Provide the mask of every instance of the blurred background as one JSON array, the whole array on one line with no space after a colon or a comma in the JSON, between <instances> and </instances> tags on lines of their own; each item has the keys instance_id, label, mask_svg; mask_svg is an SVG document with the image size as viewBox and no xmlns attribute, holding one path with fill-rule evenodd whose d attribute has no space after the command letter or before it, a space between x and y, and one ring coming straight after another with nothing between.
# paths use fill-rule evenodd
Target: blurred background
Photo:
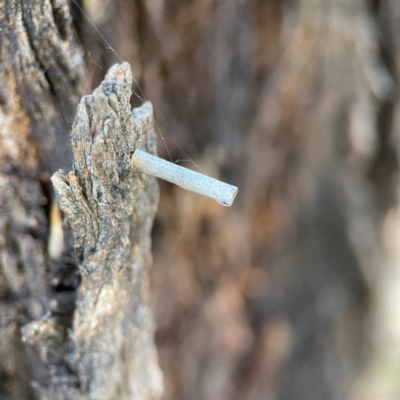
<instances>
[{"instance_id":1,"label":"blurred background","mask_svg":"<svg viewBox=\"0 0 400 400\"><path fill-rule=\"evenodd\" d=\"M122 59L130 63L139 86L134 87L133 106L149 99L154 104L160 156L238 186L239 194L231 209L162 181L159 212L153 230L152 304L157 325L156 342L165 385L164 399L207 400L242 399L323 400L400 400L400 225L398 160L400 115L398 93L400 58L400 2L396 0L75 0L71 3L76 30L85 48L90 74L87 91L98 85L109 67Z\"/></svg>"}]
</instances>

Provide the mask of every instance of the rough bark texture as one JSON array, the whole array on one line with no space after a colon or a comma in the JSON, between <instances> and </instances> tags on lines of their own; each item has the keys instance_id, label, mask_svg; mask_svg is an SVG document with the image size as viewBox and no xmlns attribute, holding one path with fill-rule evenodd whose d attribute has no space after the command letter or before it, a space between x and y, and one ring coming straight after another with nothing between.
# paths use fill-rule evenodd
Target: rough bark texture
<instances>
[{"instance_id":1,"label":"rough bark texture","mask_svg":"<svg viewBox=\"0 0 400 400\"><path fill-rule=\"evenodd\" d=\"M74 317L73 329L70 333L71 345L70 366L77 374L79 392L70 388L61 396L59 385L54 385L48 398L81 398L98 399L157 399L161 392L161 375L158 368L153 340L154 324L148 304L148 270L150 258L150 233L158 201L158 188L155 178L130 170L130 156L137 147L152 154L156 152L152 107L149 102L131 112L130 103L132 77L129 64L125 63L111 68L102 84L92 95L84 97L79 105L72 131L73 152L75 161L73 171L66 175L61 171L53 175L52 180L60 206L74 232L76 253L80 261L82 280Z\"/></svg>"},{"instance_id":2,"label":"rough bark texture","mask_svg":"<svg viewBox=\"0 0 400 400\"><path fill-rule=\"evenodd\" d=\"M148 268L150 260L150 230L157 205L158 191L155 179L129 171L130 155L136 147L155 153L152 107L149 102L132 112L130 104L132 77L129 65L123 64L112 69L101 87L81 101L72 134L72 148L70 130L83 89L84 69L80 49L74 38L68 1L11 1L0 1L0 312L0 399L32 399L155 399L160 396L161 382L153 341L154 325L148 305ZM64 222L50 185L50 174L62 167L71 169L72 149L75 160L73 170L67 175L60 169L52 178L61 207L68 220Z\"/></svg>"},{"instance_id":3,"label":"rough bark texture","mask_svg":"<svg viewBox=\"0 0 400 400\"><path fill-rule=\"evenodd\" d=\"M157 119L174 160L191 158L204 170L239 186L239 196L234 207L228 210L166 184L161 184L161 200L154 231L153 301L158 329L156 336L161 364L165 375L165 399L323 399L366 398L373 395L385 399L399 398L398 375L398 299L398 250L398 160L399 4L398 0L262 0L204 1L200 0L128 1L110 2L82 1L95 25L122 57L139 53L141 62L133 68L147 97L153 102ZM93 61L106 69L117 57L103 46L101 37L84 22ZM95 77L102 71L92 63L91 76ZM360 372L374 356L365 376ZM159 154L170 157L161 145Z\"/></svg>"},{"instance_id":4,"label":"rough bark texture","mask_svg":"<svg viewBox=\"0 0 400 400\"><path fill-rule=\"evenodd\" d=\"M153 306L157 325L156 339L165 386L164 399L328 400L379 398L383 400L399 399L399 264L399 155L400 9L398 0L186 0L120 0L110 1L74 0L71 4L76 28L86 48L87 80L90 91L101 82L109 67L122 59L130 63L146 97L150 99L173 161L192 158L205 172L239 186L239 196L231 210L162 182L160 205L153 232L154 267L152 271ZM23 84L34 89L47 80L45 60L24 82L16 65L32 65L6 61L38 48L33 34L43 26L24 22L31 2L0 2L10 17L0 18L2 70L0 97L2 104L2 202L1 271L0 275L1 321L0 351L7 361L1 364L1 398L29 398L26 359L19 337L19 325L41 317L46 306L52 313L44 323L49 340L70 326L79 275L69 248L48 267L49 277L43 286L42 271L48 257L43 237L54 237L59 218L50 211L46 185L36 183L44 171L46 140L35 141L29 131L47 121L57 127L60 102L54 100L57 91L52 89L42 115L28 102L40 98L23 91ZM48 381L66 371L67 383L91 391L72 369L87 343L96 343L101 334L86 328L66 341L76 349L65 349L69 362L44 364L53 366ZM82 247L86 241L78 231L83 268L84 291L98 288L89 276L99 274ZM80 58L73 45L61 46L72 63ZM56 54L38 49L37 54L47 60L59 60ZM135 85L132 103L141 103L142 93ZM38 393L47 392L45 379L39 379ZM161 139L160 156L170 158ZM30 29L22 53L16 50ZM94 361L82 358L81 366L86 369ZM41 12L57 21L56 2L52 2L54 16ZM43 334L26 338L41 343ZM36 128L35 137L48 131ZM98 241L94 233L88 244ZM85 191L86 177L79 185Z\"/></svg>"},{"instance_id":5,"label":"rough bark texture","mask_svg":"<svg viewBox=\"0 0 400 400\"><path fill-rule=\"evenodd\" d=\"M51 310L51 301L55 293L50 283L53 277L57 279L68 268L62 260L50 260L47 253L48 228L54 221L50 221L50 211L51 197L49 175L60 167L64 152L66 160L70 160L68 148L70 126L81 94L84 69L80 50L73 38L68 3L64 1L0 1L0 233L0 398L5 399L29 399L32 395L31 387L32 370L36 365L26 353L21 340L20 327L30 321L38 319Z\"/></svg>"}]
</instances>

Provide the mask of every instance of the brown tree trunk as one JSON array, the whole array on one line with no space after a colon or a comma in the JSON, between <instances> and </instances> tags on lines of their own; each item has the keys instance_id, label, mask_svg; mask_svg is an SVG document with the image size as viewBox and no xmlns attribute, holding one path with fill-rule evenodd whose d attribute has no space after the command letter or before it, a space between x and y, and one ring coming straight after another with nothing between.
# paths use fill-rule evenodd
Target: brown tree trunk
<instances>
[{"instance_id":1,"label":"brown tree trunk","mask_svg":"<svg viewBox=\"0 0 400 400\"><path fill-rule=\"evenodd\" d=\"M40 369L34 360L26 354L21 338L20 327L34 320L40 320L50 309L50 300L54 295L50 285L51 279L63 271L69 270L73 274L74 268L63 264L58 272L53 269L47 251L49 224L57 222L49 220L52 198L49 176L58 168L71 162L71 153L68 149L69 131L82 90L84 68L80 48L76 44L72 31L68 3L61 1L0 1L0 51L1 57L0 74L1 96L0 121L0 158L1 172L0 207L1 211L0 236L0 397L7 399L27 399L32 397L31 380L45 378L51 372L47 369Z\"/></svg>"},{"instance_id":2,"label":"brown tree trunk","mask_svg":"<svg viewBox=\"0 0 400 400\"><path fill-rule=\"evenodd\" d=\"M153 344L154 324L148 304L148 270L150 258L150 231L158 200L158 190L155 179L130 171L130 156L135 148L142 148L149 152L155 152L152 108L149 102L131 112L130 102L132 77L128 63L111 69L102 85L90 96L84 97L79 106L71 136L70 130L79 100L82 95L85 72L81 52L72 30L69 4L65 1L10 1L0 2L1 53L0 176L0 398L5 399L132 399L158 399L161 391L161 377ZM71 137L73 143L74 168L67 176L61 169L53 175L52 180L61 208L68 220L64 222L50 186L50 175L62 167L70 169L72 164Z\"/></svg>"},{"instance_id":3,"label":"brown tree trunk","mask_svg":"<svg viewBox=\"0 0 400 400\"><path fill-rule=\"evenodd\" d=\"M1 123L0 350L1 355L0 398L25 398L32 395L29 383L34 379L36 393L44 397L97 395L105 382L92 368L98 363L100 371L109 370L115 390L111 398L128 397L127 375L119 374L132 361L130 371L137 371L136 357L115 334L117 325L141 351L147 346L155 380L149 381L151 366L133 374L150 384L141 393L157 393L160 381L151 344L152 327L149 319L139 320L139 303L147 304L146 260L149 253L147 237L155 200L152 182L132 174L134 185L149 184L149 190L139 194L129 218L122 222L125 186L120 170L96 155L93 170L83 157L92 140L75 128L77 163L71 176L55 175L60 201L78 240L78 262L71 251L70 231L64 230L66 248L60 250L61 221L49 188L49 175L62 166L69 172L72 156L67 135L82 91L82 76L91 90L101 82L106 71L117 62L128 61L145 94L135 84L132 104L140 104L145 96L153 102L158 123L168 148L159 139L159 154L175 161L189 158L209 174L239 186L239 196L231 210L161 182L160 205L153 232L154 267L152 273L153 308L157 325L156 342L165 384L163 399L286 399L363 399L369 396L387 400L399 397L399 329L398 318L399 268L398 153L399 109L398 104L400 15L398 0L231 0L98 1L74 0L71 5L79 36L85 46L88 72L84 74L80 54L68 27L68 13L64 3L45 1L37 18L47 23L32 24L33 1L1 1ZM90 131L102 118L86 120L97 106L91 103L103 90L86 99L80 117ZM102 178L121 184L121 195L114 197ZM144 321L145 338L130 329L132 321L138 326ZM144 236L132 234L140 220L144 225ZM119 289L121 311L110 294ZM116 225L109 224L110 206L116 215ZM106 125L95 133L99 139L108 133ZM119 363L103 346L119 352ZM78 284L82 284L72 326ZM141 298L127 289L140 286ZM118 228L124 240L112 242ZM127 143L121 159L125 159L131 144ZM128 240L134 251L123 252ZM143 206L149 211L146 217L138 211ZM101 249L114 253L107 260ZM20 326L27 344L21 345ZM78 210L69 198L76 195ZM102 95L115 98L112 90ZM126 121L118 129L125 133ZM102 148L102 140L92 139Z\"/></svg>"},{"instance_id":4,"label":"brown tree trunk","mask_svg":"<svg viewBox=\"0 0 400 400\"><path fill-rule=\"evenodd\" d=\"M398 171L397 107L398 57L398 2L394 0L307 0L191 1L167 0L158 2L122 0L102 3L102 9L87 7L90 19L120 55L139 54L141 62L135 69L146 94L155 106L156 115L173 160L190 158L209 173L239 185L239 196L233 209L221 209L205 200L162 183L159 213L155 221L153 285L154 307L158 329L156 337L166 384L164 399L342 399L351 395L354 383L374 350L377 354L360 387L368 387L359 399L386 374L392 378L398 358L387 359L387 354L397 354L394 297L397 256L392 242L390 253L385 246L389 237L396 237L396 219L390 211L398 201L396 175ZM103 41L94 30L88 45L96 63L106 69L116 54L105 57ZM160 154L170 157L164 147L159 148ZM94 63L89 69L100 71Z\"/></svg>"}]
</instances>

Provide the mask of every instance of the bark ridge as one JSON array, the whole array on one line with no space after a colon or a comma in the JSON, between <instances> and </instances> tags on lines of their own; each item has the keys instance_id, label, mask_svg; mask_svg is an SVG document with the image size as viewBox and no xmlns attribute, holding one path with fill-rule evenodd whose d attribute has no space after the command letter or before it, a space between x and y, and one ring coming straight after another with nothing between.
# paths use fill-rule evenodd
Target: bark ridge
<instances>
[{"instance_id":1,"label":"bark ridge","mask_svg":"<svg viewBox=\"0 0 400 400\"><path fill-rule=\"evenodd\" d=\"M79 104L71 135L74 159L73 170L67 174L60 170L51 177L59 204L74 234L75 250L82 278L75 310L72 329L68 333L68 339L62 338L65 332L51 328L54 324L53 317L47 316L24 327L23 336L30 347L40 353L40 348L46 348L47 363L65 366L39 386L41 398L62 399L158 399L161 393L162 381L153 340L154 324L148 301L148 282L147 271L151 260L150 249L150 233L158 201L158 188L155 178L130 170L130 155L137 148L156 154L156 142L153 126L152 105L148 102L131 111L130 103L132 76L129 64L125 63L112 67L99 87L90 95L84 97ZM50 337L55 345L53 354Z\"/></svg>"}]
</instances>

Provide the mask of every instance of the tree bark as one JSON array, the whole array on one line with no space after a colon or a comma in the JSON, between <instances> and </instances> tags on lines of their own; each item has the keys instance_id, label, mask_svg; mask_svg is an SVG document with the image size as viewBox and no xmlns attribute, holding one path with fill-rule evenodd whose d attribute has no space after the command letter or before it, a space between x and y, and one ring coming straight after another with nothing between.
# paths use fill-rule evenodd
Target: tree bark
<instances>
[{"instance_id":1,"label":"tree bark","mask_svg":"<svg viewBox=\"0 0 400 400\"><path fill-rule=\"evenodd\" d=\"M76 371L79 391L69 388L65 395L58 397L60 388L56 384L49 398L132 399L158 399L161 393L161 375L159 370L153 341L154 324L148 304L148 270L150 259L150 233L158 201L158 189L155 177L130 171L130 159L135 148L156 154L152 107L149 102L131 112L130 104L132 77L129 64L125 63L111 68L100 87L90 96L84 97L79 106L72 132L74 170L67 175L61 171L53 175L52 180L60 204L74 233L76 250L81 266L82 282L74 316L73 328L70 334L71 345L74 349L71 353L71 368Z\"/></svg>"},{"instance_id":2,"label":"tree bark","mask_svg":"<svg viewBox=\"0 0 400 400\"><path fill-rule=\"evenodd\" d=\"M73 33L68 1L24 1L0 1L0 86L1 90L0 129L0 360L0 398L5 399L99 399L120 398L154 399L159 398L162 384L153 343L154 325L148 305L148 269L150 262L150 231L157 206L158 191L155 179L129 171L130 155L136 147L155 153L152 108L149 102L131 112L130 101L132 78L129 65L123 64L112 69L101 86L90 96L82 98L73 128L71 148L69 132L83 91L85 72L81 51ZM73 154L75 160L73 170L67 175L60 169L52 179L61 208L68 220L64 222L50 185L50 175L60 168L70 168Z\"/></svg>"},{"instance_id":3,"label":"tree bark","mask_svg":"<svg viewBox=\"0 0 400 400\"><path fill-rule=\"evenodd\" d=\"M88 186L82 157L71 177L78 182L79 213L69 215L76 232L79 260L74 253L67 224L64 233L66 248L60 247L61 218L49 188L49 176L61 166L69 172L73 152L65 148L76 107L82 95L82 76L90 90L101 82L107 69L121 59L128 61L146 96L152 100L168 150L159 142L160 155L174 160L191 159L205 171L239 186L239 195L231 210L164 183L154 231L153 305L158 329L156 340L165 382L164 399L332 399L377 397L385 399L399 398L399 332L397 299L399 290L398 212L399 106L399 0L260 0L202 1L160 0L73 1L71 5L80 38L87 48L87 73L69 26L66 2L35 1L0 1L1 99L0 330L0 398L27 398L33 395L29 382L34 378L36 394L47 397L64 384L64 393L82 394L101 389L101 377L89 374L101 338L113 336L113 323L122 322L117 313L103 317L110 323L103 332L85 324L86 310L97 310L90 298L97 292L102 300L113 282L125 290L110 262L102 272L97 269L100 225L111 232L98 207L98 193L86 204L83 198ZM105 240L104 247L117 251L122 276L128 276L134 255L123 255ZM56 174L65 211L73 209L67 195L69 176ZM71 329L79 281L87 300L77 304L76 323L80 330ZM123 295L121 306L136 305L128 295ZM110 353L100 359L101 370L113 358ZM106 281L104 293L93 278L99 276ZM20 338L21 325L26 339L27 354ZM26 20L36 13L40 25ZM125 221L121 234L134 225ZM137 104L143 95L135 85ZM113 349L120 349L121 341L113 340ZM89 346L94 357L84 357ZM83 377L91 376L91 386ZM118 369L113 363L112 377Z\"/></svg>"},{"instance_id":4,"label":"tree bark","mask_svg":"<svg viewBox=\"0 0 400 400\"><path fill-rule=\"evenodd\" d=\"M383 390L385 398L398 391L398 379L385 386L380 383L398 371L396 309L397 277L397 213L391 210L398 201L398 104L399 60L398 31L399 8L397 0L278 0L218 1L214 2L167 0L157 2L122 0L102 3L103 12L89 8L94 23L119 54L140 53L141 65L136 68L136 77L141 77L146 95L151 99L159 116L158 120L173 160L191 159L202 168L239 186L238 199L231 210L219 209L209 202L163 183L160 207L155 227L153 280L158 349L166 383L164 399L341 399L349 397L355 380L371 354L371 334L378 337L373 341L375 357L365 378L360 380L361 395L353 395L357 399ZM96 33L96 42L88 43L91 50L105 47ZM112 15L110 20L97 21L96 15ZM103 68L112 61L103 55ZM375 320L375 331L365 322ZM160 147L159 152L169 158L168 152Z\"/></svg>"},{"instance_id":5,"label":"tree bark","mask_svg":"<svg viewBox=\"0 0 400 400\"><path fill-rule=\"evenodd\" d=\"M49 182L50 173L71 159L68 149L68 132L74 116L76 106L82 93L84 70L81 52L74 39L67 1L49 1L0 1L0 96L1 100L0 109L0 208L1 212L0 227L0 360L0 397L7 399L27 399L32 397L31 385L32 371L29 358L25 352L21 339L20 327L30 321L41 318L49 309L49 301L54 294L48 282L54 277L58 276L60 271L69 270L66 264L59 269L51 267L52 262L47 255L47 239L49 231L49 220L52 198Z\"/></svg>"}]
</instances>

